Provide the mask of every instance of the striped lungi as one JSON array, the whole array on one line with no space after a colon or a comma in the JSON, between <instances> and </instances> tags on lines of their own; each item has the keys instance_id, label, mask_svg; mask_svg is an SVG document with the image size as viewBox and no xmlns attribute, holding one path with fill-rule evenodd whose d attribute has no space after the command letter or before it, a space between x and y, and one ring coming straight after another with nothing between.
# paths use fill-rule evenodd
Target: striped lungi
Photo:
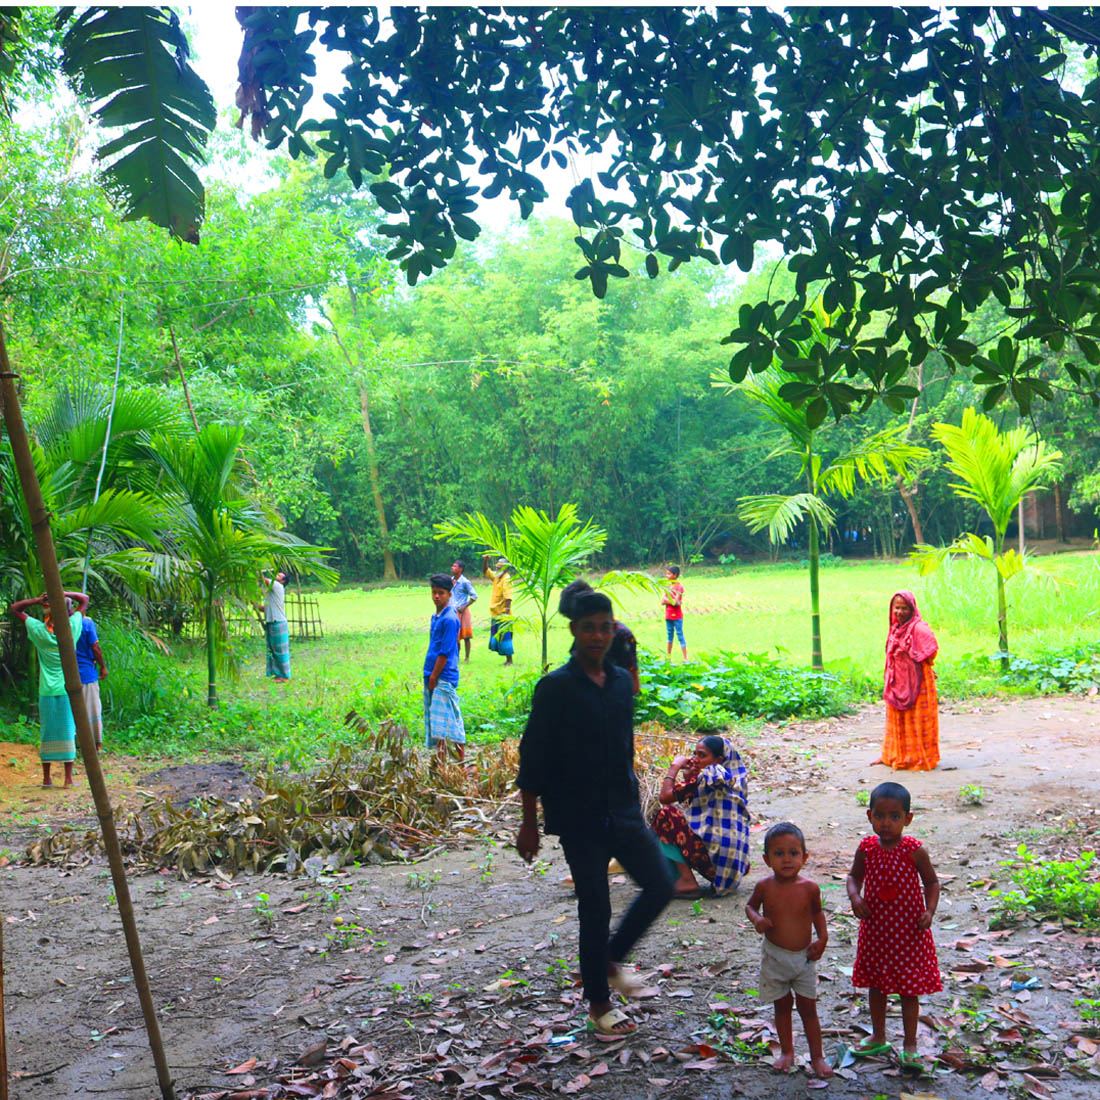
<instances>
[{"instance_id":1,"label":"striped lungi","mask_svg":"<svg viewBox=\"0 0 1100 1100\"><path fill-rule=\"evenodd\" d=\"M60 696L40 696L38 700L41 726L40 757L41 762L70 762L75 760L75 725L68 695Z\"/></svg>"},{"instance_id":2,"label":"striped lungi","mask_svg":"<svg viewBox=\"0 0 1100 1100\"><path fill-rule=\"evenodd\" d=\"M101 695L99 681L89 683L82 683L82 690L84 703L96 748L102 748L103 727Z\"/></svg>"},{"instance_id":3,"label":"striped lungi","mask_svg":"<svg viewBox=\"0 0 1100 1100\"><path fill-rule=\"evenodd\" d=\"M265 623L265 632L267 653L266 670L266 676L290 679L290 667L288 623L284 620L279 622L271 622Z\"/></svg>"},{"instance_id":4,"label":"striped lungi","mask_svg":"<svg viewBox=\"0 0 1100 1100\"><path fill-rule=\"evenodd\" d=\"M430 748L439 741L450 741L456 743L465 743L466 739L463 721L456 688L448 682L439 681L434 691L424 688L423 696L426 743Z\"/></svg>"}]
</instances>

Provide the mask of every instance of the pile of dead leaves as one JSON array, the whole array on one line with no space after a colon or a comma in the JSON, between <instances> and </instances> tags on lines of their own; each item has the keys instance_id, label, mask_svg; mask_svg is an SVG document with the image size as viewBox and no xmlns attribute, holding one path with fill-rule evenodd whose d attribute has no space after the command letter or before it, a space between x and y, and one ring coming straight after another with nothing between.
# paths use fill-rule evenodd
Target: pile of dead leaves
<instances>
[{"instance_id":1,"label":"pile of dead leaves","mask_svg":"<svg viewBox=\"0 0 1100 1100\"><path fill-rule=\"evenodd\" d=\"M314 775L296 776L274 771L260 772L252 782L259 795L232 801L203 798L181 806L169 799L148 797L140 809L119 823L123 854L143 868L175 868L182 875L214 869L319 873L357 862L381 862L409 857L450 838L484 832L517 771L517 750L514 742L483 748L468 768L440 760L413 740L405 728L389 722L372 731L353 714L347 718L360 735L355 749L341 749ZM69 863L90 858L103 849L99 831L66 828L38 840L26 850L31 863Z\"/></svg>"}]
</instances>

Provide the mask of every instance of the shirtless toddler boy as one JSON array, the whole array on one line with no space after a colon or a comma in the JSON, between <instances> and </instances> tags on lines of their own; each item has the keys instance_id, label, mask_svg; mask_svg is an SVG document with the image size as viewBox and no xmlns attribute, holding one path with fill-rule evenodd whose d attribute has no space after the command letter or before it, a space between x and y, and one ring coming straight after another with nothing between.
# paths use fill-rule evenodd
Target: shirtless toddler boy
<instances>
[{"instance_id":1,"label":"shirtless toddler boy","mask_svg":"<svg viewBox=\"0 0 1100 1100\"><path fill-rule=\"evenodd\" d=\"M832 1077L833 1071L823 1056L821 1029L816 1008L816 961L823 953L829 939L818 885L799 874L807 858L802 830L788 821L770 827L764 838L764 862L774 873L756 884L745 910L756 931L765 937L759 982L759 999L774 1003L776 1028L782 1052L772 1065L779 1072L788 1072L794 1064L792 1006L796 1003L809 1046L813 1071L820 1078Z\"/></svg>"}]
</instances>

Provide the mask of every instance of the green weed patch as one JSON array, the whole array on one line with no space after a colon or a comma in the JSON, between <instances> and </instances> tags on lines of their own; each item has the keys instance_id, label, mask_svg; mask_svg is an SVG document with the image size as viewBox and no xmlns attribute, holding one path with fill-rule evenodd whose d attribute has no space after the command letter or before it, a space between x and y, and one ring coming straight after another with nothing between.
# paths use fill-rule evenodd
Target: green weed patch
<instances>
[{"instance_id":1,"label":"green weed patch","mask_svg":"<svg viewBox=\"0 0 1100 1100\"><path fill-rule=\"evenodd\" d=\"M1100 868L1094 866L1097 854L1093 851L1083 852L1077 859L1069 861L1042 861L1022 843L1017 849L1017 860L1002 862L1002 866L1013 868L1011 878L1018 890L996 893L998 908L990 927L1001 927L1027 917L1052 919L1084 928L1095 929L1100 927Z\"/></svg>"}]
</instances>

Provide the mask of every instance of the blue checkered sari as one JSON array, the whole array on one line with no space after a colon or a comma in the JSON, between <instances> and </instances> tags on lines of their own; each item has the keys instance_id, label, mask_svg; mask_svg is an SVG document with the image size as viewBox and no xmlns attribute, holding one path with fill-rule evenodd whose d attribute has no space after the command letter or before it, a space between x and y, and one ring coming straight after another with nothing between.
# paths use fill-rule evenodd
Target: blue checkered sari
<instances>
[{"instance_id":1,"label":"blue checkered sari","mask_svg":"<svg viewBox=\"0 0 1100 1100\"><path fill-rule=\"evenodd\" d=\"M729 738L722 738L725 748L724 759L703 769L699 774L696 793L683 807L684 815L690 828L707 847L716 872L712 882L716 894L721 895L734 891L741 877L749 870L749 834L750 816L747 803L747 770Z\"/></svg>"}]
</instances>

